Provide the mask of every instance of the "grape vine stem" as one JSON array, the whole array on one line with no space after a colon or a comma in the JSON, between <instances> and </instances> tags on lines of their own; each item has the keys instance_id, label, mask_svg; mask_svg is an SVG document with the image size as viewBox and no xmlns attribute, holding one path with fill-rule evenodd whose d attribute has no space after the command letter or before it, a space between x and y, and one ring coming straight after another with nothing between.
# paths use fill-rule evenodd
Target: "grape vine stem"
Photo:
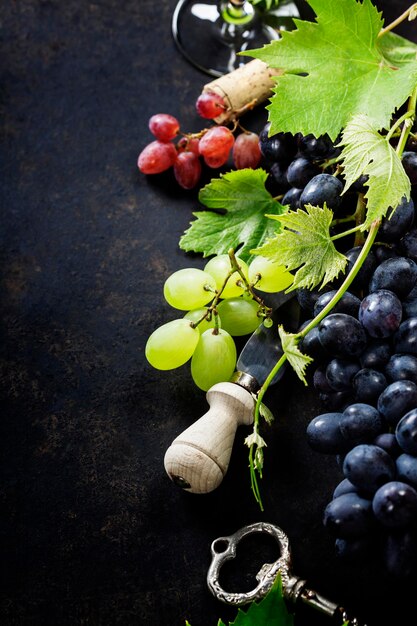
<instances>
[{"instance_id":1,"label":"grape vine stem","mask_svg":"<svg viewBox=\"0 0 417 626\"><path fill-rule=\"evenodd\" d=\"M413 3L412 5L397 18L389 24L379 32L378 37L380 37L391 31L407 19L415 19L417 16L417 3Z\"/></svg>"}]
</instances>

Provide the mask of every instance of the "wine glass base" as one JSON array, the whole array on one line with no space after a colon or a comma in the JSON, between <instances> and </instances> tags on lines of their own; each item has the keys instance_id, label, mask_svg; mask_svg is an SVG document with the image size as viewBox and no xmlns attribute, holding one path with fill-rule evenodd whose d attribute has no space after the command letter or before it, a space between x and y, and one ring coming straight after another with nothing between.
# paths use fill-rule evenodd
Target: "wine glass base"
<instances>
[{"instance_id":1,"label":"wine glass base","mask_svg":"<svg viewBox=\"0 0 417 626\"><path fill-rule=\"evenodd\" d=\"M237 53L258 48L279 37L278 31L263 22L259 14L246 24L229 24L224 21L219 12L219 0L180 0L175 9L172 22L172 32L177 46L186 59L196 67L209 75L217 77L234 70L251 60L251 57L241 56Z\"/></svg>"}]
</instances>

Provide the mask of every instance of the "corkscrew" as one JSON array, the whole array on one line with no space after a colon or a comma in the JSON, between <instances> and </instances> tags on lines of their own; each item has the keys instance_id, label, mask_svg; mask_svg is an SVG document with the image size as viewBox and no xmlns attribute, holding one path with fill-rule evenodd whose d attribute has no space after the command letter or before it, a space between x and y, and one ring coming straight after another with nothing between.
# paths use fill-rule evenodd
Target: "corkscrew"
<instances>
[{"instance_id":1,"label":"corkscrew","mask_svg":"<svg viewBox=\"0 0 417 626\"><path fill-rule=\"evenodd\" d=\"M207 576L207 583L210 590L216 598L225 603L238 606L263 598L271 588L278 574L281 575L284 598L293 606L301 602L319 611L334 620L334 623L342 625L347 623L351 626L367 626L354 617L349 617L343 607L329 600L315 591L307 587L307 581L292 574L291 569L291 554L289 540L286 534L279 527L269 523L259 522L242 528L232 535L218 538L214 540L211 546L212 559ZM221 586L219 580L221 568L225 562L235 558L237 546L243 538L254 533L265 533L271 536L278 542L280 550L280 557L274 563L265 563L257 574L258 585L251 591L243 593L226 592Z\"/></svg>"}]
</instances>

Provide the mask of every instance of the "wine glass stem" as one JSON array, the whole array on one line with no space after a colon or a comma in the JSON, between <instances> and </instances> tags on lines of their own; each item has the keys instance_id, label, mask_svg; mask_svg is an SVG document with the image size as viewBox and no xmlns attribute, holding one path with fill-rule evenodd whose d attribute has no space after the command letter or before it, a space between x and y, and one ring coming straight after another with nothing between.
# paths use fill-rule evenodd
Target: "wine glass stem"
<instances>
[{"instance_id":1,"label":"wine glass stem","mask_svg":"<svg viewBox=\"0 0 417 626\"><path fill-rule=\"evenodd\" d=\"M247 24L252 21L255 13L252 5L246 0L222 0L219 4L221 18L229 24L238 25L242 25Z\"/></svg>"}]
</instances>

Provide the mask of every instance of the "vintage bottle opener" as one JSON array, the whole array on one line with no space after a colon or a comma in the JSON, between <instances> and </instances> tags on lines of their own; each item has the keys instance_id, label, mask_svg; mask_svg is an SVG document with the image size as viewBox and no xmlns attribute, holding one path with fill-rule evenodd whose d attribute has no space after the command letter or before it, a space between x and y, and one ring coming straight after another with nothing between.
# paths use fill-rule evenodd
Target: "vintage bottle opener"
<instances>
[{"instance_id":1,"label":"vintage bottle opener","mask_svg":"<svg viewBox=\"0 0 417 626\"><path fill-rule=\"evenodd\" d=\"M289 603L295 605L300 602L305 604L336 620L341 625L348 622L350 626L361 626L357 618L350 618L342 607L309 588L306 581L292 574L291 569L291 555L288 537L279 527L269 523L259 522L242 528L232 535L218 538L211 545L212 560L207 575L207 583L210 590L216 598L225 603L238 606L260 599L266 595L271 588L278 574L281 575L284 596ZM225 562L236 557L236 550L239 543L243 538L254 533L265 533L273 537L279 543L280 555L276 562L264 564L256 576L258 584L254 589L246 593L236 593L225 591L221 586L219 581L220 571Z\"/></svg>"}]
</instances>

